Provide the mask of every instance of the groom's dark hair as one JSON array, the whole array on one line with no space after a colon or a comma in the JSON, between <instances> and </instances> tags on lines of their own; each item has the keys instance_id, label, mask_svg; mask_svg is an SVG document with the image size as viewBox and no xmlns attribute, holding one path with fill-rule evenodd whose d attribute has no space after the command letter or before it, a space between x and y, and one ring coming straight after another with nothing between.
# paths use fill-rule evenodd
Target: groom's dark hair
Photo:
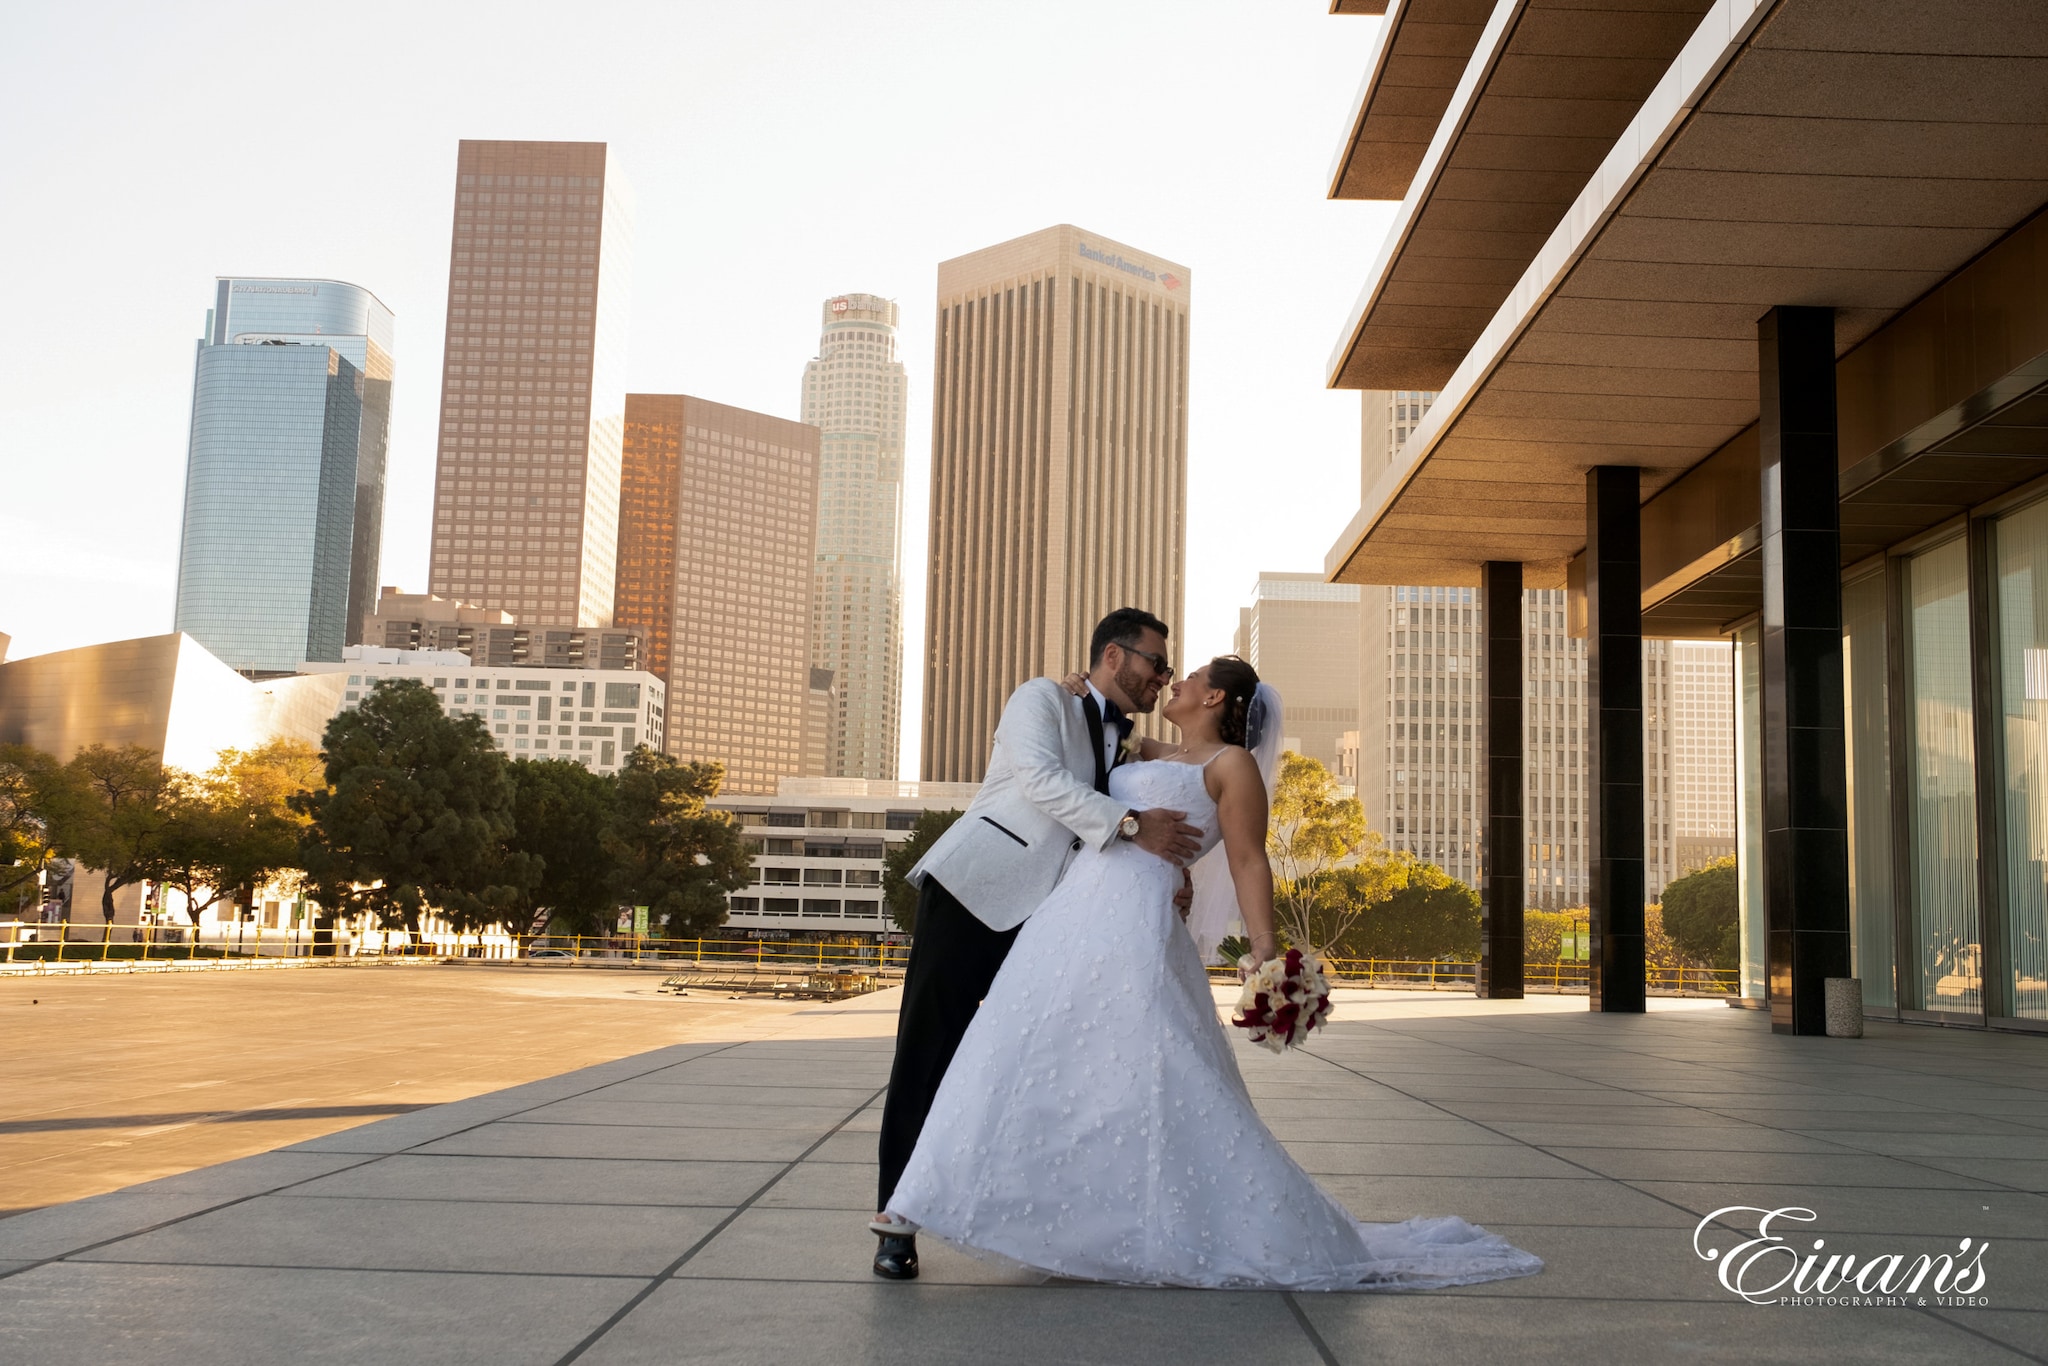
<instances>
[{"instance_id":1,"label":"groom's dark hair","mask_svg":"<svg viewBox=\"0 0 2048 1366\"><path fill-rule=\"evenodd\" d=\"M1091 669L1100 663L1107 646L1113 643L1126 648L1135 647L1146 630L1156 631L1164 639L1169 633L1167 625L1154 615L1139 608L1125 607L1111 612L1101 620L1095 628L1091 639L1089 665Z\"/></svg>"}]
</instances>

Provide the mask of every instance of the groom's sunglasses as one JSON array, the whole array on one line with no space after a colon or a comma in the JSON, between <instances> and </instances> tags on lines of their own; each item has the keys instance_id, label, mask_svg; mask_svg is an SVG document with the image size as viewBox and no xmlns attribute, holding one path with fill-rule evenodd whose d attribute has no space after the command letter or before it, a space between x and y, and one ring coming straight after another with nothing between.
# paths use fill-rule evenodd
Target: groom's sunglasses
<instances>
[{"instance_id":1,"label":"groom's sunglasses","mask_svg":"<svg viewBox=\"0 0 2048 1366\"><path fill-rule=\"evenodd\" d=\"M1175 668L1161 655L1127 646L1120 647L1128 654L1144 659L1152 666L1155 676L1164 681L1169 681L1174 677Z\"/></svg>"}]
</instances>

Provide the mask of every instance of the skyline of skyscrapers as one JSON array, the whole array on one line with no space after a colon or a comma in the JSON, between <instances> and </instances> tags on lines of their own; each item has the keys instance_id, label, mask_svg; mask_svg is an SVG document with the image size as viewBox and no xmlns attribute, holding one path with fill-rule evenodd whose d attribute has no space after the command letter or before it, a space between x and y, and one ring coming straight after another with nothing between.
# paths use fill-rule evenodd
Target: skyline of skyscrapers
<instances>
[{"instance_id":1,"label":"skyline of skyscrapers","mask_svg":"<svg viewBox=\"0 0 2048 1366\"><path fill-rule=\"evenodd\" d=\"M376 591L393 367L394 315L369 290L345 282L308 278L220 277L196 351L173 624L238 669L253 673L288 673L305 660L335 660L356 637L351 621Z\"/></svg>"},{"instance_id":2,"label":"skyline of skyscrapers","mask_svg":"<svg viewBox=\"0 0 2048 1366\"><path fill-rule=\"evenodd\" d=\"M1085 667L1091 628L1109 609L1137 605L1179 625L1184 587L1190 285L1188 268L1064 223L940 263L937 299L923 733L919 771L924 781L975 781L981 777L1004 700L1025 679ZM1181 635L1169 638L1171 660L1181 663Z\"/></svg>"},{"instance_id":3,"label":"skyline of skyscrapers","mask_svg":"<svg viewBox=\"0 0 2048 1366\"><path fill-rule=\"evenodd\" d=\"M901 551L907 373L896 352L897 303L879 296L855 293L835 296L822 306L822 333L816 358L805 363L800 418L821 430L818 525L811 622L813 664L830 672L833 716L822 750L821 776L892 779L897 775L900 726L902 650Z\"/></svg>"},{"instance_id":4,"label":"skyline of skyscrapers","mask_svg":"<svg viewBox=\"0 0 2048 1366\"><path fill-rule=\"evenodd\" d=\"M665 751L683 761L716 760L726 764L726 792L771 793L779 777L801 775L806 753L824 749L812 730L810 626L821 434L816 427L684 394L633 394L626 397L614 625L641 634L641 667L663 679L667 696Z\"/></svg>"},{"instance_id":5,"label":"skyline of skyscrapers","mask_svg":"<svg viewBox=\"0 0 2048 1366\"><path fill-rule=\"evenodd\" d=\"M631 236L629 197L604 143L462 140L458 153L428 592L527 619L595 627L610 624L613 607L623 402L626 292Z\"/></svg>"}]
</instances>

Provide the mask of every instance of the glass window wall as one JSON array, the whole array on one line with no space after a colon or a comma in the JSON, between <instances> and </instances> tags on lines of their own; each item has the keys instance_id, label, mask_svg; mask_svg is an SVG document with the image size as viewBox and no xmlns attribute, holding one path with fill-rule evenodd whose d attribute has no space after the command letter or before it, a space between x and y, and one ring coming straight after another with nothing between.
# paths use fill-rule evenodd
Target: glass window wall
<instances>
[{"instance_id":1,"label":"glass window wall","mask_svg":"<svg viewBox=\"0 0 2048 1366\"><path fill-rule=\"evenodd\" d=\"M1978 894L1973 715L1970 681L1969 579L1967 545L1960 537L1905 559L1907 711L1913 905L1911 909L1915 962L1900 974L1919 1009L1973 1015L1982 1012L1980 911Z\"/></svg>"},{"instance_id":2,"label":"glass window wall","mask_svg":"<svg viewBox=\"0 0 2048 1366\"><path fill-rule=\"evenodd\" d=\"M1752 623L1736 630L1737 744L1738 777L1737 802L1739 887L1740 992L1744 998L1766 998L1768 942L1764 900L1761 728L1762 657L1760 624Z\"/></svg>"},{"instance_id":3,"label":"glass window wall","mask_svg":"<svg viewBox=\"0 0 2048 1366\"><path fill-rule=\"evenodd\" d=\"M1861 980L1865 1005L1889 1009L1897 1006L1894 971L1896 950L1891 822L1892 793L1887 692L1886 579L1881 570L1845 584L1843 591L1843 651L1848 797L1848 853L1852 973Z\"/></svg>"},{"instance_id":4,"label":"glass window wall","mask_svg":"<svg viewBox=\"0 0 2048 1366\"><path fill-rule=\"evenodd\" d=\"M2001 517L1992 527L1992 559L1996 584L1999 637L2000 756L2003 793L2005 962L2007 1009L2013 1017L2048 1020L2048 855L2048 500Z\"/></svg>"}]
</instances>

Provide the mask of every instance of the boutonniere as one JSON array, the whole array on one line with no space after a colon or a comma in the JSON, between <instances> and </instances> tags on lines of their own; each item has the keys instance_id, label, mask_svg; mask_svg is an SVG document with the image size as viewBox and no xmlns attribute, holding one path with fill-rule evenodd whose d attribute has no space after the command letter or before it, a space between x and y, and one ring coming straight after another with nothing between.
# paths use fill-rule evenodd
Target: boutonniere
<instances>
[{"instance_id":1,"label":"boutonniere","mask_svg":"<svg viewBox=\"0 0 2048 1366\"><path fill-rule=\"evenodd\" d=\"M1119 745L1120 762L1135 762L1140 760L1142 756L1142 738L1134 733L1122 739Z\"/></svg>"}]
</instances>

